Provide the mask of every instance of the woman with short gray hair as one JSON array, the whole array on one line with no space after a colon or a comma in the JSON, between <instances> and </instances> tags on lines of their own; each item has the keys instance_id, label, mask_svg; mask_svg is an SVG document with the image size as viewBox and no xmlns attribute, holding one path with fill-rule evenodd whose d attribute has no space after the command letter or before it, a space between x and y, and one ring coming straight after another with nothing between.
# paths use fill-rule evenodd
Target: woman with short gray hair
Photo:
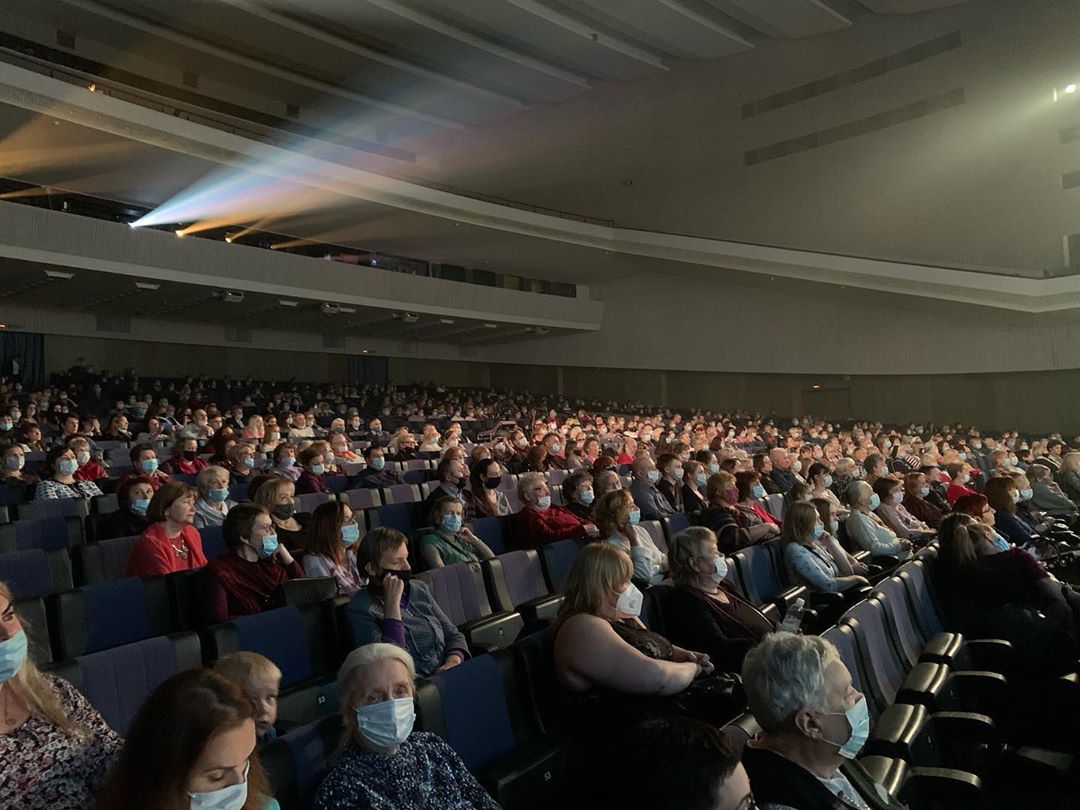
<instances>
[{"instance_id":1,"label":"woman with short gray hair","mask_svg":"<svg viewBox=\"0 0 1080 810\"><path fill-rule=\"evenodd\" d=\"M870 723L866 698L857 690L835 646L824 638L779 632L770 635L747 654L742 671L750 708L763 732L746 747L742 759L761 810L816 810L820 808L851 808L855 810L902 810L902 806L855 759L869 736Z\"/></svg>"}]
</instances>

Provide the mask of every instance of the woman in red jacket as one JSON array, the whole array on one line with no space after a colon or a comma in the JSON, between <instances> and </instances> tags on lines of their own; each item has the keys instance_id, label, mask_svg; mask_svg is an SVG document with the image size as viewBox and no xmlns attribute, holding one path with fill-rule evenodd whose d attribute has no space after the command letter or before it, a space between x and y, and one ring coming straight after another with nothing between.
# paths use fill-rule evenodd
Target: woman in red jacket
<instances>
[{"instance_id":1,"label":"woman in red jacket","mask_svg":"<svg viewBox=\"0 0 1080 810\"><path fill-rule=\"evenodd\" d=\"M170 482L161 486L151 499L147 512L149 525L133 548L126 567L125 576L150 576L167 574L204 567L207 563L202 547L199 532L192 524L195 514L196 488L180 482Z\"/></svg>"},{"instance_id":2,"label":"woman in red jacket","mask_svg":"<svg viewBox=\"0 0 1080 810\"><path fill-rule=\"evenodd\" d=\"M519 480L519 496L524 506L514 517L514 543L520 548L537 548L543 545L565 539L575 539L598 535L595 525L580 518L565 508L551 505L550 492L544 474L536 472L522 474Z\"/></svg>"}]
</instances>

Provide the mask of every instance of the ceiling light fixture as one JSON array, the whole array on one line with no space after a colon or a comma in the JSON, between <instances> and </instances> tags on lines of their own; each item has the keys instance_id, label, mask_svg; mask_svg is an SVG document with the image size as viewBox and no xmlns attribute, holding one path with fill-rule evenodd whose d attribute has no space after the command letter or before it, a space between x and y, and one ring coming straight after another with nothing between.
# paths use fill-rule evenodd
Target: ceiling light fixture
<instances>
[{"instance_id":1,"label":"ceiling light fixture","mask_svg":"<svg viewBox=\"0 0 1080 810\"><path fill-rule=\"evenodd\" d=\"M1071 83L1064 88L1064 92L1067 94L1073 94L1077 92L1077 84Z\"/></svg>"},{"instance_id":2,"label":"ceiling light fixture","mask_svg":"<svg viewBox=\"0 0 1080 810\"><path fill-rule=\"evenodd\" d=\"M497 324L495 323L494 323L487 322L483 324L484 328L493 329L497 328Z\"/></svg>"},{"instance_id":3,"label":"ceiling light fixture","mask_svg":"<svg viewBox=\"0 0 1080 810\"><path fill-rule=\"evenodd\" d=\"M87 89L91 92L95 92L97 88L96 87L96 83L93 83L89 84Z\"/></svg>"},{"instance_id":4,"label":"ceiling light fixture","mask_svg":"<svg viewBox=\"0 0 1080 810\"><path fill-rule=\"evenodd\" d=\"M234 238L235 234L226 234L224 237L224 241L227 243L233 243Z\"/></svg>"},{"instance_id":5,"label":"ceiling light fixture","mask_svg":"<svg viewBox=\"0 0 1080 810\"><path fill-rule=\"evenodd\" d=\"M142 281L136 281L135 285L137 289L151 291L155 291L159 289L161 285L159 283Z\"/></svg>"},{"instance_id":6,"label":"ceiling light fixture","mask_svg":"<svg viewBox=\"0 0 1080 810\"><path fill-rule=\"evenodd\" d=\"M186 234L184 230L182 229L176 229L175 231L174 229L174 234L179 238L183 238Z\"/></svg>"},{"instance_id":7,"label":"ceiling light fixture","mask_svg":"<svg viewBox=\"0 0 1080 810\"><path fill-rule=\"evenodd\" d=\"M295 300L285 299L279 299L278 302L280 306L294 308L299 306L299 302Z\"/></svg>"},{"instance_id":8,"label":"ceiling light fixture","mask_svg":"<svg viewBox=\"0 0 1080 810\"><path fill-rule=\"evenodd\" d=\"M440 323L448 325L452 325L455 324L455 320L450 318L440 318Z\"/></svg>"},{"instance_id":9,"label":"ceiling light fixture","mask_svg":"<svg viewBox=\"0 0 1080 810\"><path fill-rule=\"evenodd\" d=\"M56 280L69 280L75 277L73 272L55 269L45 269L45 274L48 278Z\"/></svg>"}]
</instances>

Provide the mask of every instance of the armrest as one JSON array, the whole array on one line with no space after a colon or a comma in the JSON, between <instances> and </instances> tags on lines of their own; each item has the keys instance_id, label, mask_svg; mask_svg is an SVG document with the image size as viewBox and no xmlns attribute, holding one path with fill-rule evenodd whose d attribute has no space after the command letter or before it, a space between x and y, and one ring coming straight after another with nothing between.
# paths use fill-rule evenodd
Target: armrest
<instances>
[{"instance_id":1,"label":"armrest","mask_svg":"<svg viewBox=\"0 0 1080 810\"><path fill-rule=\"evenodd\" d=\"M557 618L559 610L565 598L562 594L552 594L537 598L516 607L518 611L526 622L546 622L553 621Z\"/></svg>"},{"instance_id":2,"label":"armrest","mask_svg":"<svg viewBox=\"0 0 1080 810\"><path fill-rule=\"evenodd\" d=\"M814 592L810 594L810 600L813 605L827 608L832 607L837 607L843 604L845 600L844 594L839 592Z\"/></svg>"},{"instance_id":3,"label":"armrest","mask_svg":"<svg viewBox=\"0 0 1080 810\"><path fill-rule=\"evenodd\" d=\"M941 664L919 663L914 666L905 678L897 693L896 701L900 703L909 703L923 705L933 709L938 702L939 696L949 681L950 673L949 668Z\"/></svg>"},{"instance_id":4,"label":"armrest","mask_svg":"<svg viewBox=\"0 0 1080 810\"><path fill-rule=\"evenodd\" d=\"M782 619L782 615L777 605L771 603L767 603L758 608L765 617L777 625Z\"/></svg>"},{"instance_id":5,"label":"armrest","mask_svg":"<svg viewBox=\"0 0 1080 810\"><path fill-rule=\"evenodd\" d=\"M1002 639L969 639L961 648L957 663L965 669L985 670L1002 673L1013 671L1018 663L1014 646L1010 641Z\"/></svg>"},{"instance_id":6,"label":"armrest","mask_svg":"<svg viewBox=\"0 0 1080 810\"><path fill-rule=\"evenodd\" d=\"M1002 717L1001 712L1006 709L1009 698L1008 681L1001 673L985 671L965 670L967 671L953 671L949 679L949 691L956 703L955 708L977 711Z\"/></svg>"},{"instance_id":7,"label":"armrest","mask_svg":"<svg viewBox=\"0 0 1080 810\"><path fill-rule=\"evenodd\" d=\"M475 646L491 647L497 649L507 648L515 642L524 628L525 622L520 613L514 612L496 614L471 621L459 626L471 650Z\"/></svg>"},{"instance_id":8,"label":"armrest","mask_svg":"<svg viewBox=\"0 0 1080 810\"><path fill-rule=\"evenodd\" d=\"M899 557L890 555L883 555L881 556L876 556L871 558L874 564L880 566L882 569L887 570L897 567L900 563Z\"/></svg>"},{"instance_id":9,"label":"armrest","mask_svg":"<svg viewBox=\"0 0 1080 810\"><path fill-rule=\"evenodd\" d=\"M914 804L947 807L951 810L974 810L985 807L985 802L982 796L982 783L978 777L968 772L949 768L925 767L917 767L909 770L907 781L900 797L901 801L907 802L914 796L923 800Z\"/></svg>"},{"instance_id":10,"label":"armrest","mask_svg":"<svg viewBox=\"0 0 1080 810\"><path fill-rule=\"evenodd\" d=\"M909 761L917 741L923 733L931 717L925 707L917 705L901 704L893 704L879 716L864 751L867 756L879 755L888 758L898 758Z\"/></svg>"},{"instance_id":11,"label":"armrest","mask_svg":"<svg viewBox=\"0 0 1080 810\"><path fill-rule=\"evenodd\" d=\"M782 613L786 613L787 610L797 599L802 598L807 605L811 601L808 589L804 586L796 586L779 592L768 598L767 602L774 604L779 608Z\"/></svg>"},{"instance_id":12,"label":"armrest","mask_svg":"<svg viewBox=\"0 0 1080 810\"><path fill-rule=\"evenodd\" d=\"M991 746L1001 744L1001 735L993 720L986 715L972 712L942 711L931 714L930 721L936 735L942 739L962 740L969 743Z\"/></svg>"},{"instance_id":13,"label":"armrest","mask_svg":"<svg viewBox=\"0 0 1080 810\"><path fill-rule=\"evenodd\" d=\"M909 765L904 760L879 756L862 757L858 762L874 780L884 788L889 795L895 798L900 794L908 777Z\"/></svg>"},{"instance_id":14,"label":"armrest","mask_svg":"<svg viewBox=\"0 0 1080 810\"><path fill-rule=\"evenodd\" d=\"M945 664L951 666L962 647L964 643L964 638L960 633L942 632L932 637L927 643L920 654L920 661Z\"/></svg>"},{"instance_id":15,"label":"armrest","mask_svg":"<svg viewBox=\"0 0 1080 810\"><path fill-rule=\"evenodd\" d=\"M869 551L861 550L850 555L858 561L865 564L870 564L871 555Z\"/></svg>"}]
</instances>

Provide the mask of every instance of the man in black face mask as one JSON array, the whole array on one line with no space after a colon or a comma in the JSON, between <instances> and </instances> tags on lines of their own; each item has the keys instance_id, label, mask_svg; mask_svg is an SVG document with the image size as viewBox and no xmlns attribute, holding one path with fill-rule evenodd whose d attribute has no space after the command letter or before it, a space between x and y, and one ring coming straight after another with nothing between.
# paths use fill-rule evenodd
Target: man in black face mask
<instances>
[{"instance_id":1,"label":"man in black face mask","mask_svg":"<svg viewBox=\"0 0 1080 810\"><path fill-rule=\"evenodd\" d=\"M436 477L439 482L431 491L423 503L422 514L427 517L438 498L447 496L459 498L464 502L462 490L467 480L467 471L463 462L455 457L447 457L442 460L436 469Z\"/></svg>"}]
</instances>

